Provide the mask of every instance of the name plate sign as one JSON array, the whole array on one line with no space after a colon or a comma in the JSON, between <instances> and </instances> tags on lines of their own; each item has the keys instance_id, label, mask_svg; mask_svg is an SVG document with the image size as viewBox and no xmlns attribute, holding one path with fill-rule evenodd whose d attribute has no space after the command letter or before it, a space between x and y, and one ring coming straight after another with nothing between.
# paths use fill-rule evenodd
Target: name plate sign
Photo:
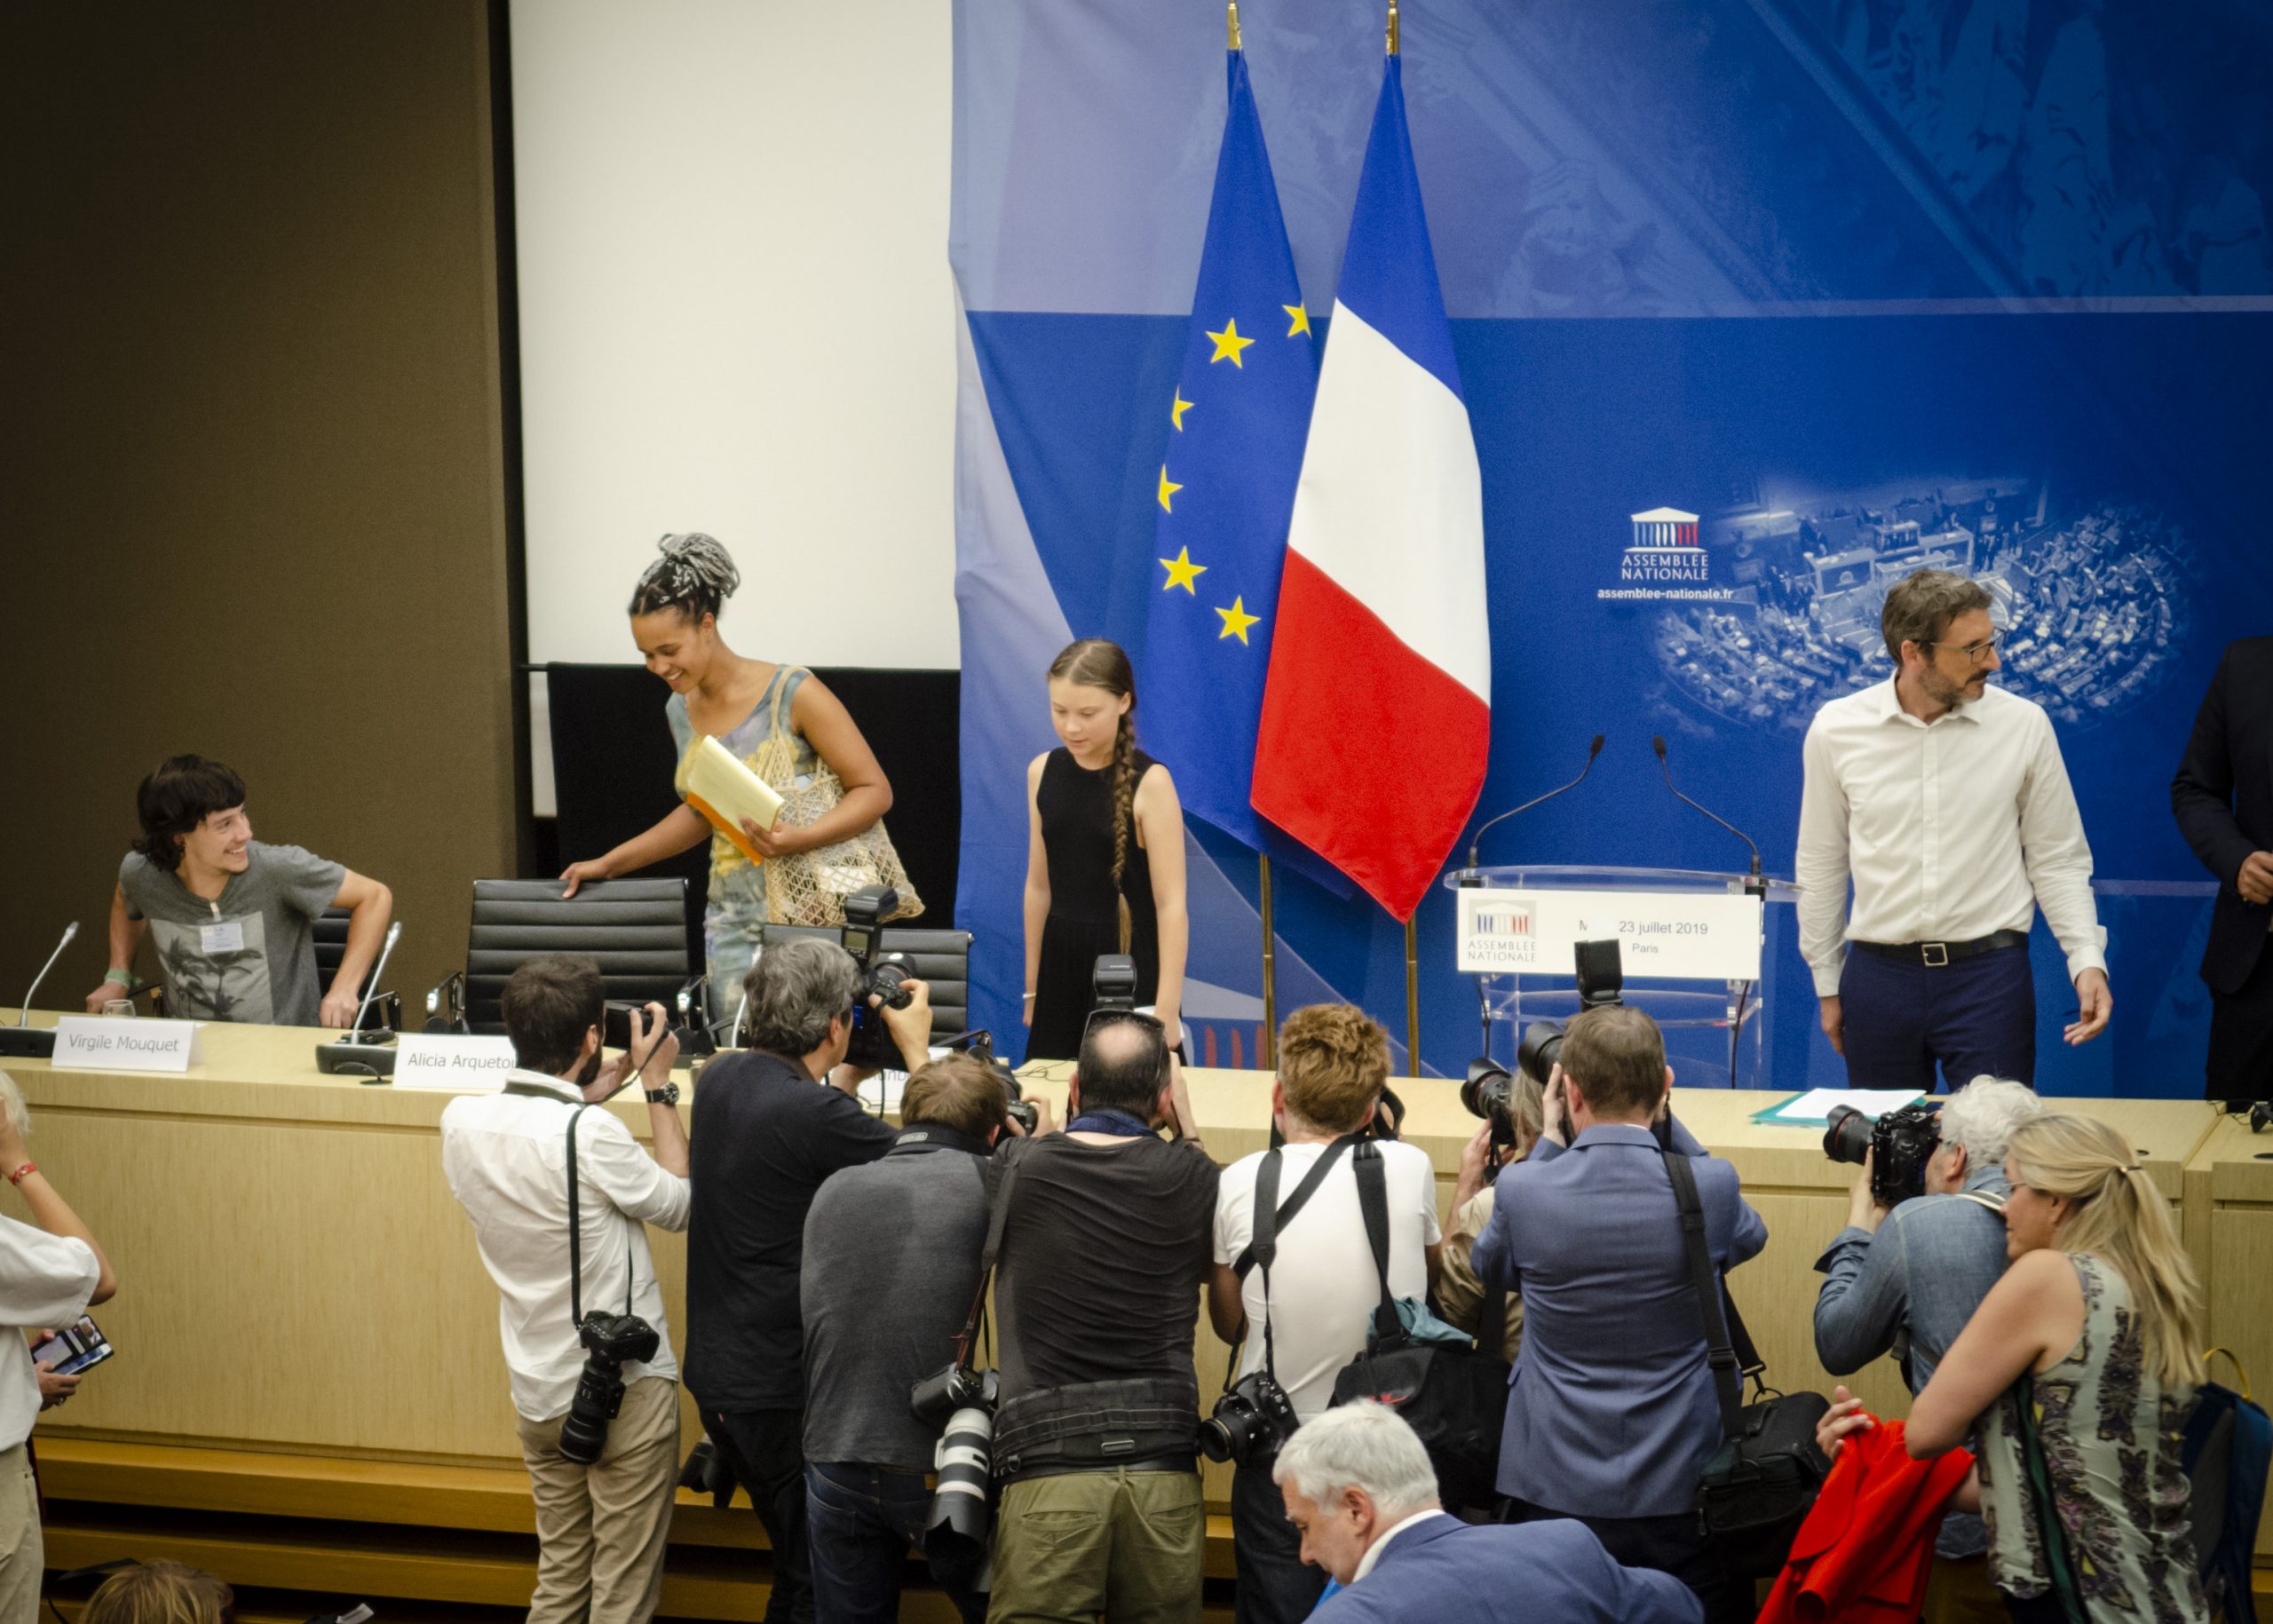
<instances>
[{"instance_id":1,"label":"name plate sign","mask_svg":"<svg viewBox=\"0 0 2273 1624\"><path fill-rule=\"evenodd\" d=\"M1457 969L1463 973L1573 976L1576 942L1614 939L1620 945L1624 972L1628 977L1721 981L1757 981L1761 968L1763 899L1740 892L1495 889L1457 889Z\"/></svg>"},{"instance_id":2,"label":"name plate sign","mask_svg":"<svg viewBox=\"0 0 2273 1624\"><path fill-rule=\"evenodd\" d=\"M128 1018L111 1017L64 1016L59 1018L51 1063L57 1069L181 1073L202 1062L201 1023L193 1021Z\"/></svg>"},{"instance_id":3,"label":"name plate sign","mask_svg":"<svg viewBox=\"0 0 2273 1624\"><path fill-rule=\"evenodd\" d=\"M518 1057L510 1038L503 1035L422 1034L403 1035L398 1041L393 1081L396 1087L460 1092L495 1091L503 1086L505 1073L515 1067Z\"/></svg>"}]
</instances>

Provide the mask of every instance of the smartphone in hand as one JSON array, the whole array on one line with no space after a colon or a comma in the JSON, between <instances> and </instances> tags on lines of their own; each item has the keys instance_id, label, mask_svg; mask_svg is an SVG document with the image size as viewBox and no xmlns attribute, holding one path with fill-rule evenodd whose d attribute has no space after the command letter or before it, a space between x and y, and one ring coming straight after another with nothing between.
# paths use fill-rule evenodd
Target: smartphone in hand
<instances>
[{"instance_id":1,"label":"smartphone in hand","mask_svg":"<svg viewBox=\"0 0 2273 1624\"><path fill-rule=\"evenodd\" d=\"M112 1357L115 1351L91 1317L84 1317L30 1350L36 1362L59 1374L76 1374Z\"/></svg>"}]
</instances>

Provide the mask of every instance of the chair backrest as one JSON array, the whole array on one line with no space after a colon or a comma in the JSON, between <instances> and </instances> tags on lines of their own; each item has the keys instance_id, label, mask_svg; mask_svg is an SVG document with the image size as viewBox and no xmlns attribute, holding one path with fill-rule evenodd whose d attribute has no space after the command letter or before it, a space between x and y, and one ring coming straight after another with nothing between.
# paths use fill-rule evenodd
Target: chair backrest
<instances>
[{"instance_id":1,"label":"chair backrest","mask_svg":"<svg viewBox=\"0 0 2273 1624\"><path fill-rule=\"evenodd\" d=\"M674 877L588 882L566 900L559 880L476 880L465 968L467 1023L475 1033L503 1033L502 993L513 970L532 958L551 953L580 953L598 961L608 999L660 1002L669 1011L690 973L685 921L685 881Z\"/></svg>"},{"instance_id":2,"label":"chair backrest","mask_svg":"<svg viewBox=\"0 0 2273 1624\"><path fill-rule=\"evenodd\" d=\"M345 957L351 912L345 908L332 907L325 909L312 924L312 934L319 985L325 989L329 988ZM364 986L358 988L359 995L368 990L368 976L367 971Z\"/></svg>"},{"instance_id":3,"label":"chair backrest","mask_svg":"<svg viewBox=\"0 0 2273 1624\"><path fill-rule=\"evenodd\" d=\"M961 1034L968 1029L970 1015L969 962L972 937L969 931L886 926L880 932L879 951L907 955L912 973L929 986L935 1037L942 1038ZM828 927L768 925L764 938L769 942L809 936L834 942L842 939L840 931ZM730 1018L734 1011L718 1011L720 1019Z\"/></svg>"}]
</instances>

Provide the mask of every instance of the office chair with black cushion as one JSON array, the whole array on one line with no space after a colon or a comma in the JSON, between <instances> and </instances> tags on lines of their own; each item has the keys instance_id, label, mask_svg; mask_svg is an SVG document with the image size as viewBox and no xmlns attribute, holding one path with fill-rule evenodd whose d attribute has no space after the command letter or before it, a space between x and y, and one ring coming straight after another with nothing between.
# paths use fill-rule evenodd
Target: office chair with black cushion
<instances>
[{"instance_id":1,"label":"office chair with black cushion","mask_svg":"<svg viewBox=\"0 0 2273 1624\"><path fill-rule=\"evenodd\" d=\"M659 1003L674 1013L674 1024L701 1027L700 979L690 974L686 921L686 882L679 877L589 881L569 899L560 881L488 879L475 882L466 965L427 994L428 1030L503 1034L502 992L513 971L529 960L550 953L584 954L598 962L608 1000Z\"/></svg>"},{"instance_id":2,"label":"office chair with black cushion","mask_svg":"<svg viewBox=\"0 0 2273 1624\"><path fill-rule=\"evenodd\" d=\"M352 914L347 908L328 907L311 925L319 988L328 992L344 960ZM357 1030L400 1029L402 1011L399 994L384 990L373 997L370 994L371 976L379 967L374 963L355 991L361 1011Z\"/></svg>"},{"instance_id":3,"label":"office chair with black cushion","mask_svg":"<svg viewBox=\"0 0 2273 1624\"><path fill-rule=\"evenodd\" d=\"M906 954L912 975L928 984L932 1017L932 1045L937 1048L968 1030L970 1016L970 957L972 937L969 931L886 926L880 931L879 952ZM801 936L841 942L841 931L828 927L768 925L764 937L769 944ZM732 1019L734 1011L724 1011L721 1019Z\"/></svg>"}]
</instances>

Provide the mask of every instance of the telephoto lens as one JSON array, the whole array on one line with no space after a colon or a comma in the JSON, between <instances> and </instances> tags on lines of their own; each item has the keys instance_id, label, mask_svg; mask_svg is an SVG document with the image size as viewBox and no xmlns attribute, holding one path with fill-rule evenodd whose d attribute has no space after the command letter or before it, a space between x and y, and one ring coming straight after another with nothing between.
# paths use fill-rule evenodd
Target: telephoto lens
<instances>
[{"instance_id":1,"label":"telephoto lens","mask_svg":"<svg viewBox=\"0 0 2273 1624\"><path fill-rule=\"evenodd\" d=\"M1555 1066L1558 1063L1565 1032L1563 1023L1541 1018L1530 1023L1523 1029L1518 1048L1518 1066L1544 1089L1548 1086Z\"/></svg>"},{"instance_id":2,"label":"telephoto lens","mask_svg":"<svg viewBox=\"0 0 2273 1624\"><path fill-rule=\"evenodd\" d=\"M991 1512L992 1445L994 1421L991 1390L986 1402L969 1405L952 1413L936 1450L937 1487L924 1532L925 1547L937 1559L941 1543L958 1540L982 1548L987 1537Z\"/></svg>"},{"instance_id":3,"label":"telephoto lens","mask_svg":"<svg viewBox=\"0 0 2273 1624\"><path fill-rule=\"evenodd\" d=\"M660 1347L660 1334L636 1315L588 1314L577 1330L588 1356L560 1430L558 1446L563 1458L587 1467L597 1463L604 1452L608 1427L619 1413L625 1389L622 1375L625 1362L643 1363L652 1359Z\"/></svg>"}]
</instances>

